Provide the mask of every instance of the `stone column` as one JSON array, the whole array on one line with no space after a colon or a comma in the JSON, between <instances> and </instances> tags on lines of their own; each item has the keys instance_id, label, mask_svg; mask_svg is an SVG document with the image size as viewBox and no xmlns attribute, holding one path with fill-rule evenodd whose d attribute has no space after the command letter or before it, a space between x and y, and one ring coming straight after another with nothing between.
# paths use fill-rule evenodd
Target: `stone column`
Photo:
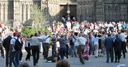
<instances>
[{"instance_id":1,"label":"stone column","mask_svg":"<svg viewBox=\"0 0 128 67\"><path fill-rule=\"evenodd\" d=\"M24 4L23 11L24 9L23 14L23 24L26 20L26 4Z\"/></svg>"},{"instance_id":2,"label":"stone column","mask_svg":"<svg viewBox=\"0 0 128 67\"><path fill-rule=\"evenodd\" d=\"M28 3L26 6L26 20L28 20Z\"/></svg>"},{"instance_id":3,"label":"stone column","mask_svg":"<svg viewBox=\"0 0 128 67\"><path fill-rule=\"evenodd\" d=\"M28 3L28 21L30 18L30 5Z\"/></svg>"},{"instance_id":4,"label":"stone column","mask_svg":"<svg viewBox=\"0 0 128 67\"><path fill-rule=\"evenodd\" d=\"M7 21L8 17L8 4L6 2L5 7L5 21Z\"/></svg>"},{"instance_id":5,"label":"stone column","mask_svg":"<svg viewBox=\"0 0 128 67\"><path fill-rule=\"evenodd\" d=\"M4 18L3 14L4 14L3 8L4 4L2 2L1 7L1 21L3 21L3 16Z\"/></svg>"},{"instance_id":6,"label":"stone column","mask_svg":"<svg viewBox=\"0 0 128 67\"><path fill-rule=\"evenodd\" d=\"M20 20L22 23L22 2L20 5Z\"/></svg>"},{"instance_id":7,"label":"stone column","mask_svg":"<svg viewBox=\"0 0 128 67\"><path fill-rule=\"evenodd\" d=\"M18 0L13 0L13 25L15 29L16 24L20 22L20 5L19 7L20 1Z\"/></svg>"},{"instance_id":8,"label":"stone column","mask_svg":"<svg viewBox=\"0 0 128 67\"><path fill-rule=\"evenodd\" d=\"M0 22L1 20L1 2L0 4Z\"/></svg>"}]
</instances>

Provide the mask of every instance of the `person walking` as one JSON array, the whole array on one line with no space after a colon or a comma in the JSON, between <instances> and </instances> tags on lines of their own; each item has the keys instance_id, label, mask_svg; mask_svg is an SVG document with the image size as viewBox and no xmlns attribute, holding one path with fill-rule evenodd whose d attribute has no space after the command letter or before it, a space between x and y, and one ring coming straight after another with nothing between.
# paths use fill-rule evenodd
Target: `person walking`
<instances>
[{"instance_id":1,"label":"person walking","mask_svg":"<svg viewBox=\"0 0 128 67\"><path fill-rule=\"evenodd\" d=\"M86 39L84 34L81 35L81 36L76 39L74 36L74 40L75 39L78 41L79 47L78 51L79 57L81 63L84 64L84 59L82 57L85 47L85 46L87 39Z\"/></svg>"},{"instance_id":2,"label":"person walking","mask_svg":"<svg viewBox=\"0 0 128 67\"><path fill-rule=\"evenodd\" d=\"M116 34L116 38L113 45L114 45L115 57L115 63L120 62L121 52L121 47L122 47L121 43L121 39L117 37L119 36L117 35ZM117 62L117 60L118 60L118 61Z\"/></svg>"},{"instance_id":3,"label":"person walking","mask_svg":"<svg viewBox=\"0 0 128 67\"><path fill-rule=\"evenodd\" d=\"M106 64L107 63L109 63L109 55L111 58L111 63L113 63L113 38L111 38L111 34L108 34L108 37L105 39L104 44L106 48L107 58Z\"/></svg>"},{"instance_id":4,"label":"person walking","mask_svg":"<svg viewBox=\"0 0 128 67\"><path fill-rule=\"evenodd\" d=\"M83 56L84 59L88 61L85 62L87 62L91 61L89 59L89 48L90 50L89 43L89 36L87 34L86 37L87 40L85 44L85 48L82 56Z\"/></svg>"},{"instance_id":5,"label":"person walking","mask_svg":"<svg viewBox=\"0 0 128 67\"><path fill-rule=\"evenodd\" d=\"M11 51L12 52L11 55L11 60L13 63L15 67L19 67L18 66L20 63L19 56L20 58L20 50L16 50L15 47L17 44L15 44L15 43L17 39L20 43L21 45L22 43L22 42L20 38L21 36L19 33L18 36L16 32L13 33L14 38L12 38L10 42L10 46L9 55Z\"/></svg>"},{"instance_id":6,"label":"person walking","mask_svg":"<svg viewBox=\"0 0 128 67\"><path fill-rule=\"evenodd\" d=\"M36 67L38 65L39 55L39 43L44 41L42 40L44 39L39 38L36 32L35 35L35 36L31 38L26 38L27 41L31 42L32 53L33 57L33 63L34 67Z\"/></svg>"},{"instance_id":7,"label":"person walking","mask_svg":"<svg viewBox=\"0 0 128 67\"><path fill-rule=\"evenodd\" d=\"M11 62L11 57L10 59L11 54L9 54L10 46L10 40L12 39L12 35L13 34L9 33L7 38L4 39L3 44L4 47L6 52L6 67L10 66L8 65L12 66L12 63L8 63Z\"/></svg>"}]
</instances>

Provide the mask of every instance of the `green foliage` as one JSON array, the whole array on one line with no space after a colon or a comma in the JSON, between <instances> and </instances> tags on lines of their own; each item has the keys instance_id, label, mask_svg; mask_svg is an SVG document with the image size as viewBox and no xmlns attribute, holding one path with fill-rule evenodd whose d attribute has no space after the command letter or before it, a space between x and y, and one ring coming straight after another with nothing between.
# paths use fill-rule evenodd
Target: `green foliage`
<instances>
[{"instance_id":1,"label":"green foliage","mask_svg":"<svg viewBox=\"0 0 128 67\"><path fill-rule=\"evenodd\" d=\"M25 26L24 28L22 28L22 32L26 36L34 35L35 33L38 33L38 31L41 31L43 34L44 32L48 32L48 35L51 35L51 32L48 31L45 27L41 27L41 28L39 27L38 30L35 28L31 26ZM36 32L37 31L37 32Z\"/></svg>"},{"instance_id":2,"label":"green foliage","mask_svg":"<svg viewBox=\"0 0 128 67\"><path fill-rule=\"evenodd\" d=\"M31 8L31 18L35 23L37 26L39 23L40 21L42 25L45 20L45 18L42 11L41 12L40 6L39 6L35 4L35 6L34 4Z\"/></svg>"},{"instance_id":3,"label":"green foliage","mask_svg":"<svg viewBox=\"0 0 128 67\"><path fill-rule=\"evenodd\" d=\"M24 29L23 27L21 32L26 36L29 36L34 34L34 31L32 26L25 26Z\"/></svg>"}]
</instances>

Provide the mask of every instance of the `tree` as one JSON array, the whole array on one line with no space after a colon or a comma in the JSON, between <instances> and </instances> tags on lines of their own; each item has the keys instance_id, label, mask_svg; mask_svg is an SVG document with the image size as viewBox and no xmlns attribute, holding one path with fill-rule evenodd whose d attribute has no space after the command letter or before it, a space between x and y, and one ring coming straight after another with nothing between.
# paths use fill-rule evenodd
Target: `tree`
<instances>
[{"instance_id":1,"label":"tree","mask_svg":"<svg viewBox=\"0 0 128 67\"><path fill-rule=\"evenodd\" d=\"M34 25L35 30L36 28L35 32L37 32L37 29L38 31L41 24L41 27L45 28L43 27L44 25L43 26L45 19L45 18L41 9L39 8L41 7L36 4L34 4L31 8L31 20L32 18Z\"/></svg>"},{"instance_id":2,"label":"tree","mask_svg":"<svg viewBox=\"0 0 128 67\"><path fill-rule=\"evenodd\" d=\"M22 29L22 33L27 36L29 36L33 34L39 32L37 31L41 31L43 34L46 30L48 33L48 34L52 34L44 27L45 18L42 11L41 12L40 6L39 6L36 4L34 4L31 8L31 19L33 22L32 21L32 25L34 21L34 26L26 26ZM42 24L41 25L41 26L38 25Z\"/></svg>"}]
</instances>

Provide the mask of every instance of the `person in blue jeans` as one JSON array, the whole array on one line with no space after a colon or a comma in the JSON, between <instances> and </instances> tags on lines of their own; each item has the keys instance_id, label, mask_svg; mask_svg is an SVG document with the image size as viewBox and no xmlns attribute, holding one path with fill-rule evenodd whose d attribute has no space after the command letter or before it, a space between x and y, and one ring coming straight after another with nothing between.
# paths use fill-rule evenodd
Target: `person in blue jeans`
<instances>
[{"instance_id":1,"label":"person in blue jeans","mask_svg":"<svg viewBox=\"0 0 128 67\"><path fill-rule=\"evenodd\" d=\"M41 54L41 48L42 42L40 42L39 45L39 51ZM38 37L41 37L42 35L41 31L38 31Z\"/></svg>"},{"instance_id":2,"label":"person in blue jeans","mask_svg":"<svg viewBox=\"0 0 128 67\"><path fill-rule=\"evenodd\" d=\"M73 37L73 35L72 33L69 39L70 43L70 45L71 57L73 57L75 55L76 58L75 46L74 45L74 41L75 41Z\"/></svg>"},{"instance_id":3,"label":"person in blue jeans","mask_svg":"<svg viewBox=\"0 0 128 67\"><path fill-rule=\"evenodd\" d=\"M14 38L12 38L10 42L10 46L9 55L12 50L11 57L11 62L13 62L14 66L17 67L18 67L18 66L20 62L19 58L20 54L20 49L19 51L15 50L14 46L15 46L16 39L18 39L20 43L22 43L21 39L21 35L19 33L18 37L16 32L14 33L13 34Z\"/></svg>"},{"instance_id":4,"label":"person in blue jeans","mask_svg":"<svg viewBox=\"0 0 128 67\"><path fill-rule=\"evenodd\" d=\"M66 44L68 43L66 43L68 39L67 36L61 35L62 36L58 39L56 40L60 42L60 52L59 53L61 57L61 61L62 60L64 59L64 55L65 55L67 49L66 48Z\"/></svg>"},{"instance_id":5,"label":"person in blue jeans","mask_svg":"<svg viewBox=\"0 0 128 67\"><path fill-rule=\"evenodd\" d=\"M89 47L90 47L89 51L89 55L91 55L94 50L93 40L92 42L93 35L90 33L88 33L89 37Z\"/></svg>"}]
</instances>

